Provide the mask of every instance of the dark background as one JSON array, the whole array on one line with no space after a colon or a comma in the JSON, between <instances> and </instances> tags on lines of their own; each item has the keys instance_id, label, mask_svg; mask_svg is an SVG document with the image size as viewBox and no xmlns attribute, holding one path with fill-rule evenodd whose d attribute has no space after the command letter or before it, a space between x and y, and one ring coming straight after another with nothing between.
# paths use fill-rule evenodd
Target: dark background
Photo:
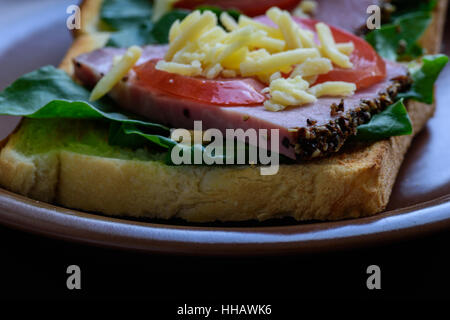
<instances>
[{"instance_id":1,"label":"dark background","mask_svg":"<svg viewBox=\"0 0 450 320\"><path fill-rule=\"evenodd\" d=\"M1 258L0 269L0 286L2 298L105 298L144 299L150 302L161 300L178 302L217 303L248 302L276 304L288 300L302 301L306 300L341 299L349 300L391 298L450 298L449 290L450 282L450 264L448 260L450 235L448 230L426 237L384 246L321 254L249 258L215 258L140 254L92 247L48 239L0 227ZM81 267L82 289L71 291L66 288L66 268L73 263ZM373 263L381 267L381 290L368 290L366 286L366 268Z\"/></svg>"},{"instance_id":2,"label":"dark background","mask_svg":"<svg viewBox=\"0 0 450 320\"><path fill-rule=\"evenodd\" d=\"M298 306L304 304L306 300L339 300L405 298L445 299L450 298L450 265L448 261L450 233L448 229L427 237L375 247L321 254L317 254L252 258L217 258L151 255L98 248L45 238L0 226L0 298L59 299L93 299L97 298L144 299L150 305L168 316L175 315L176 306L186 303L209 304L245 303L272 304L274 317L277 313L300 312ZM70 36L64 32L58 42L66 43L55 50L47 50L53 45L42 40L42 48L36 48L36 52L46 49L48 53L39 64L44 64L58 61L70 43ZM82 290L69 291L66 287L66 268L71 264L80 265L82 274ZM22 10L12 6L13 1L0 0L0 33L0 38L6 31L3 26L16 15L20 16ZM381 268L381 290L369 291L366 286L366 268L373 263ZM1 66L3 71L14 77L33 69L28 63L30 52L13 51L9 55L23 55L24 65ZM45 0L40 3L51 6L57 1ZM60 1L57 5L64 9L69 1ZM2 45L6 40L0 43L0 55L4 54ZM31 1L23 0L16 3L25 3ZM49 13L48 19L54 19Z\"/></svg>"}]
</instances>

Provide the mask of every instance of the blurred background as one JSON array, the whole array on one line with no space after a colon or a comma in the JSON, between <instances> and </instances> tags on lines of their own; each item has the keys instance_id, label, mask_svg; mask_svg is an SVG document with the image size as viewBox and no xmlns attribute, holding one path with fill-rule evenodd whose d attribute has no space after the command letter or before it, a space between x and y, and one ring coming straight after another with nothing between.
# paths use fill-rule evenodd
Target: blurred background
<instances>
[{"instance_id":1,"label":"blurred background","mask_svg":"<svg viewBox=\"0 0 450 320\"><path fill-rule=\"evenodd\" d=\"M71 43L71 36L66 27L66 22L65 17L69 16L66 12L66 8L72 4L78 4L78 0L0 0L0 60L2 63L2 68L0 80L0 90L21 75L34 69L39 65L53 64L61 60ZM23 61L19 64L5 63L13 59ZM52 34L52 37L42 37L46 34ZM29 30L33 30L31 36Z\"/></svg>"}]
</instances>

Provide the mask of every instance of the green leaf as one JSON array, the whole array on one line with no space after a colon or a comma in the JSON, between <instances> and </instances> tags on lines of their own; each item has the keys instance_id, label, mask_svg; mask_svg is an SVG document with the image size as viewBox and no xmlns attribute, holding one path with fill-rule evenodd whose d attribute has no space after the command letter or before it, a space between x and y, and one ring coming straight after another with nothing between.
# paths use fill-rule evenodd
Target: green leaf
<instances>
[{"instance_id":1,"label":"green leaf","mask_svg":"<svg viewBox=\"0 0 450 320\"><path fill-rule=\"evenodd\" d=\"M150 134L145 132L146 128L135 124L127 123L112 123L109 129L109 138L108 140L111 145L116 145L129 148L136 149L140 148L143 146L148 145L149 142L166 149L173 148L177 143L171 139L167 137L155 134Z\"/></svg>"},{"instance_id":2,"label":"green leaf","mask_svg":"<svg viewBox=\"0 0 450 320\"><path fill-rule=\"evenodd\" d=\"M147 22L134 25L135 26L128 27L122 30L112 33L105 46L109 47L113 47L126 48L135 45L141 46L149 44L158 43L153 36L152 32L153 26L149 20Z\"/></svg>"},{"instance_id":3,"label":"green leaf","mask_svg":"<svg viewBox=\"0 0 450 320\"><path fill-rule=\"evenodd\" d=\"M129 47L132 45L143 45L156 43L151 32L154 26L151 21L152 9L152 5L150 1L146 0L104 0L101 7L100 16L101 25L106 26L106 30L113 31L106 45L109 47Z\"/></svg>"},{"instance_id":4,"label":"green leaf","mask_svg":"<svg viewBox=\"0 0 450 320\"><path fill-rule=\"evenodd\" d=\"M107 47L129 47L133 45L163 44L168 43L168 35L171 24L178 19L183 20L190 12L186 10L174 10L166 14L154 24L151 22L152 6L150 0L105 0L102 5L100 18L104 25L106 25L108 30L112 30L111 36L106 44Z\"/></svg>"},{"instance_id":5,"label":"green leaf","mask_svg":"<svg viewBox=\"0 0 450 320\"><path fill-rule=\"evenodd\" d=\"M201 6L199 6L195 9L202 12L206 11L210 11L214 13L217 16L219 23L220 26L224 27L220 21L220 19L219 19L222 12L227 12L234 20L238 21L239 17L241 14L238 10L232 9L223 9L219 7L215 6L203 5Z\"/></svg>"},{"instance_id":6,"label":"green leaf","mask_svg":"<svg viewBox=\"0 0 450 320\"><path fill-rule=\"evenodd\" d=\"M446 55L440 54L436 55L431 55L423 57L423 63L421 67L413 71L411 76L414 82L411 87L407 92L399 94L399 98L403 98L406 99L411 98L415 100L429 104L433 103L434 97L434 85L440 73L447 63L449 59Z\"/></svg>"},{"instance_id":7,"label":"green leaf","mask_svg":"<svg viewBox=\"0 0 450 320\"><path fill-rule=\"evenodd\" d=\"M425 11L406 14L394 20L392 24L385 25L378 29L372 31L366 35L366 39L383 58L390 60L410 60L419 57L423 54L423 50L417 43L431 21L431 17L430 13Z\"/></svg>"},{"instance_id":8,"label":"green leaf","mask_svg":"<svg viewBox=\"0 0 450 320\"><path fill-rule=\"evenodd\" d=\"M101 21L106 30L113 31L106 45L109 47L129 47L132 45L165 44L169 41L168 36L171 25L177 20L182 20L189 14L189 10L176 9L167 13L154 24L151 22L152 6L150 0L105 0L102 5L100 16ZM238 19L240 13L235 10L223 10L217 7L211 6L200 6L198 9L202 11L208 10L213 12L218 16L225 11L229 13L233 18Z\"/></svg>"},{"instance_id":9,"label":"green leaf","mask_svg":"<svg viewBox=\"0 0 450 320\"><path fill-rule=\"evenodd\" d=\"M426 1L420 0L391 0L391 4L395 6L395 10L392 14L392 18L397 18L403 15L415 12L430 12L435 8L437 4L437 0L430 0Z\"/></svg>"},{"instance_id":10,"label":"green leaf","mask_svg":"<svg viewBox=\"0 0 450 320\"><path fill-rule=\"evenodd\" d=\"M380 113L373 116L369 123L358 126L357 131L356 139L361 140L379 140L388 138L392 136L408 135L412 133L412 125L405 106L402 99L393 104Z\"/></svg>"},{"instance_id":11,"label":"green leaf","mask_svg":"<svg viewBox=\"0 0 450 320\"><path fill-rule=\"evenodd\" d=\"M151 21L152 7L150 0L103 0L100 12L100 20L112 29L117 31L145 23Z\"/></svg>"},{"instance_id":12,"label":"green leaf","mask_svg":"<svg viewBox=\"0 0 450 320\"><path fill-rule=\"evenodd\" d=\"M168 13L167 13L158 20L155 24L152 30L152 35L155 42L160 44L164 44L169 42L169 30L173 23L177 20L183 20L190 12L186 10L174 10Z\"/></svg>"},{"instance_id":13,"label":"green leaf","mask_svg":"<svg viewBox=\"0 0 450 320\"><path fill-rule=\"evenodd\" d=\"M130 135L139 129L147 140L165 148L169 147L165 135L169 135L169 129L162 125L149 122L117 109L111 101L104 99L98 102L89 102L89 91L76 83L63 71L50 66L46 66L21 77L0 93L0 115L24 116L29 118L44 119L52 118L69 119L97 119L119 123L125 126ZM157 132L152 138L148 131Z\"/></svg>"},{"instance_id":14,"label":"green leaf","mask_svg":"<svg viewBox=\"0 0 450 320\"><path fill-rule=\"evenodd\" d=\"M242 14L237 10L233 9L223 9L219 7L215 6L202 5L202 6L197 7L196 9L201 11L202 12L207 11L211 11L216 14L219 19L220 17L220 16L222 12L226 12L237 21L240 18L238 17Z\"/></svg>"}]
</instances>

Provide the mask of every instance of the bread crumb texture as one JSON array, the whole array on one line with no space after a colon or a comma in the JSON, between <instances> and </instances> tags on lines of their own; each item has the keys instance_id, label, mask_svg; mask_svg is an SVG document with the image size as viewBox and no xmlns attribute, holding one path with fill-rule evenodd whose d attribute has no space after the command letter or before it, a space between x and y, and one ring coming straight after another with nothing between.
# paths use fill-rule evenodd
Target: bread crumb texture
<instances>
[{"instance_id":1,"label":"bread crumb texture","mask_svg":"<svg viewBox=\"0 0 450 320\"><path fill-rule=\"evenodd\" d=\"M14 134L0 154L0 184L10 190L38 200L53 202L71 208L114 215L168 219L174 217L197 222L215 221L262 220L287 216L291 216L298 220L332 220L370 215L380 211L386 206L397 172L413 136L394 137L388 140L376 142L364 148L338 154L330 158L296 165L281 165L278 175L262 176L258 167L244 166L211 167L203 166L168 166L158 159L134 159L94 155L62 148L46 148L41 152L25 155L19 146L27 128L26 123ZM416 132L421 129L434 110L433 106L410 102L408 107Z\"/></svg>"}]
</instances>

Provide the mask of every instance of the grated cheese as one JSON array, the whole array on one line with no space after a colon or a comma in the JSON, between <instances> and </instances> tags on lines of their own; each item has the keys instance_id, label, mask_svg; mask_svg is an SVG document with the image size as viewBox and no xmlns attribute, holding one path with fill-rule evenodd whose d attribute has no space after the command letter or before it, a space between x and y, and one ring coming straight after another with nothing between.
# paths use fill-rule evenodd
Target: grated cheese
<instances>
[{"instance_id":1,"label":"grated cheese","mask_svg":"<svg viewBox=\"0 0 450 320\"><path fill-rule=\"evenodd\" d=\"M320 55L318 50L314 48L301 48L282 52L267 56L258 60L248 60L244 62L240 65L240 71L243 76L251 76L261 74L272 73L278 71L284 67L290 66L304 62L306 59L311 58L319 57Z\"/></svg>"},{"instance_id":2,"label":"grated cheese","mask_svg":"<svg viewBox=\"0 0 450 320\"><path fill-rule=\"evenodd\" d=\"M201 35L197 41L197 42L199 46L206 45L216 42L219 42L223 40L227 34L223 29L217 26L207 31L202 35Z\"/></svg>"},{"instance_id":3,"label":"grated cheese","mask_svg":"<svg viewBox=\"0 0 450 320\"><path fill-rule=\"evenodd\" d=\"M125 76L126 76L131 69L136 63L139 59L142 53L142 48L135 46L131 46L127 51L116 64L112 66L111 70L98 82L92 91L90 97L90 101L95 101L101 98L105 95Z\"/></svg>"},{"instance_id":4,"label":"grated cheese","mask_svg":"<svg viewBox=\"0 0 450 320\"><path fill-rule=\"evenodd\" d=\"M303 12L307 13L308 14L313 14L316 12L318 4L317 5L317 1L309 0L303 0L300 4L299 6Z\"/></svg>"},{"instance_id":5,"label":"grated cheese","mask_svg":"<svg viewBox=\"0 0 450 320\"><path fill-rule=\"evenodd\" d=\"M316 31L319 43L314 40L315 34L310 30L304 29L294 20L289 12L272 7L266 14L276 27L264 24L243 15L236 21L225 11L218 17L223 27L218 24L217 16L209 11L194 11L181 21L175 21L169 30L169 47L164 60L157 62L156 69L188 76L200 76L210 79L221 77L255 77L269 86L262 91L268 98L264 105L267 110L280 111L289 106L297 106L313 102L322 95L339 96L346 96L354 93L356 89L354 83L338 82L327 82L311 87L316 81L318 76L330 72L334 65L344 68L352 68L350 56L354 50L354 43L336 43L329 27L323 23L316 23ZM303 1L302 10L310 12L315 9L313 1Z\"/></svg>"},{"instance_id":6,"label":"grated cheese","mask_svg":"<svg viewBox=\"0 0 450 320\"><path fill-rule=\"evenodd\" d=\"M251 42L253 37L257 39L265 35L261 32L254 32L253 28L249 27L245 27L234 32L230 33L226 40L225 39L225 44L222 49L220 53L213 63L213 64L220 63L234 53L240 49L247 46Z\"/></svg>"},{"instance_id":7,"label":"grated cheese","mask_svg":"<svg viewBox=\"0 0 450 320\"><path fill-rule=\"evenodd\" d=\"M314 84L317 80L318 79L318 75L313 75L311 76L307 76L303 77L305 81L307 81L310 85Z\"/></svg>"},{"instance_id":8,"label":"grated cheese","mask_svg":"<svg viewBox=\"0 0 450 320\"><path fill-rule=\"evenodd\" d=\"M272 102L271 100L267 100L264 102L264 106L266 110L275 112L284 110L286 107L286 106Z\"/></svg>"},{"instance_id":9,"label":"grated cheese","mask_svg":"<svg viewBox=\"0 0 450 320\"><path fill-rule=\"evenodd\" d=\"M223 68L218 62L217 64L204 70L204 76L208 79L213 79L215 78L222 72Z\"/></svg>"},{"instance_id":10,"label":"grated cheese","mask_svg":"<svg viewBox=\"0 0 450 320\"><path fill-rule=\"evenodd\" d=\"M220 21L225 28L229 31L233 31L237 29L238 29L238 25L234 19L226 12L225 11L221 13L220 17Z\"/></svg>"},{"instance_id":11,"label":"grated cheese","mask_svg":"<svg viewBox=\"0 0 450 320\"><path fill-rule=\"evenodd\" d=\"M293 15L296 16L303 18L310 18L309 14L310 15L313 15L316 11L318 6L317 1L309 0L304 0L300 2L300 4L293 10Z\"/></svg>"},{"instance_id":12,"label":"grated cheese","mask_svg":"<svg viewBox=\"0 0 450 320\"><path fill-rule=\"evenodd\" d=\"M169 30L169 42L172 42L180 32L180 21L177 19L172 25Z\"/></svg>"},{"instance_id":13,"label":"grated cheese","mask_svg":"<svg viewBox=\"0 0 450 320\"><path fill-rule=\"evenodd\" d=\"M288 12L283 12L279 9L274 7L268 10L267 15L274 23L278 25L281 31L286 42L286 48L290 49L303 48L302 43L297 30L298 26L292 19Z\"/></svg>"},{"instance_id":14,"label":"grated cheese","mask_svg":"<svg viewBox=\"0 0 450 320\"><path fill-rule=\"evenodd\" d=\"M112 65L114 66L116 65L122 60L123 56L124 55L115 55L113 58L113 60Z\"/></svg>"},{"instance_id":15,"label":"grated cheese","mask_svg":"<svg viewBox=\"0 0 450 320\"><path fill-rule=\"evenodd\" d=\"M247 26L252 26L256 30L261 30L266 32L268 36L277 39L283 39L283 35L281 31L279 29L266 25L243 15L242 14L239 18L238 25L240 28Z\"/></svg>"},{"instance_id":16,"label":"grated cheese","mask_svg":"<svg viewBox=\"0 0 450 320\"><path fill-rule=\"evenodd\" d=\"M266 36L263 37L253 38L250 40L251 49L261 48L266 50L271 53L273 53L280 52L284 50L286 46L286 42L283 40L273 38Z\"/></svg>"},{"instance_id":17,"label":"grated cheese","mask_svg":"<svg viewBox=\"0 0 450 320\"><path fill-rule=\"evenodd\" d=\"M351 55L354 50L354 43L352 42L349 42L345 43L340 43L336 44L337 49L342 53L348 56Z\"/></svg>"},{"instance_id":18,"label":"grated cheese","mask_svg":"<svg viewBox=\"0 0 450 320\"><path fill-rule=\"evenodd\" d=\"M154 3L152 15L152 22L155 22L159 20L162 16L171 10L173 5L177 0L155 0Z\"/></svg>"},{"instance_id":19,"label":"grated cheese","mask_svg":"<svg viewBox=\"0 0 450 320\"><path fill-rule=\"evenodd\" d=\"M196 60L195 60L190 64L186 64L175 62L169 62L161 60L155 66L157 70L160 70L172 73L175 73L186 76L197 76L202 74L202 69L200 63Z\"/></svg>"},{"instance_id":20,"label":"grated cheese","mask_svg":"<svg viewBox=\"0 0 450 320\"><path fill-rule=\"evenodd\" d=\"M309 103L315 102L317 100L314 95L306 91L309 87L309 83L300 76L296 76L295 78L279 78L271 81L269 89L271 97L264 105L267 110L272 111L279 111L283 109L288 106L294 106ZM285 106L282 108L279 106Z\"/></svg>"},{"instance_id":21,"label":"grated cheese","mask_svg":"<svg viewBox=\"0 0 450 320\"><path fill-rule=\"evenodd\" d=\"M316 76L314 75L326 74L332 70L332 64L330 60L326 58L307 58L306 61L298 65L291 74L290 77L297 77L295 76L300 75L303 77Z\"/></svg>"},{"instance_id":22,"label":"grated cheese","mask_svg":"<svg viewBox=\"0 0 450 320\"><path fill-rule=\"evenodd\" d=\"M226 69L222 71L222 76L223 76L227 78L235 78L237 75L236 71L228 69Z\"/></svg>"},{"instance_id":23,"label":"grated cheese","mask_svg":"<svg viewBox=\"0 0 450 320\"><path fill-rule=\"evenodd\" d=\"M350 61L349 57L342 53L338 50L330 29L326 24L322 23L316 23L316 30L320 41L323 54L328 58L334 63L340 67L345 68L350 68L353 66Z\"/></svg>"},{"instance_id":24,"label":"grated cheese","mask_svg":"<svg viewBox=\"0 0 450 320\"><path fill-rule=\"evenodd\" d=\"M217 23L217 19L216 15L209 11L207 11L200 15L199 11L194 11L193 15L197 14L200 16L184 28L180 24L180 32L173 41L170 45L165 57L166 60L170 60L176 52L184 47L188 43L197 39L198 37L204 29L215 26Z\"/></svg>"},{"instance_id":25,"label":"grated cheese","mask_svg":"<svg viewBox=\"0 0 450 320\"><path fill-rule=\"evenodd\" d=\"M246 59L249 52L248 48L244 47L236 51L232 54L230 55L226 58L222 60L221 64L226 68L237 70L239 69L241 63Z\"/></svg>"},{"instance_id":26,"label":"grated cheese","mask_svg":"<svg viewBox=\"0 0 450 320\"><path fill-rule=\"evenodd\" d=\"M272 82L278 79L282 78L282 76L280 72L275 72L277 73L273 73L270 77L270 82Z\"/></svg>"},{"instance_id":27,"label":"grated cheese","mask_svg":"<svg viewBox=\"0 0 450 320\"><path fill-rule=\"evenodd\" d=\"M356 86L354 83L350 83L341 81L331 81L318 84L308 89L308 92L312 94L317 97L326 96L348 96L353 95L356 90Z\"/></svg>"}]
</instances>

